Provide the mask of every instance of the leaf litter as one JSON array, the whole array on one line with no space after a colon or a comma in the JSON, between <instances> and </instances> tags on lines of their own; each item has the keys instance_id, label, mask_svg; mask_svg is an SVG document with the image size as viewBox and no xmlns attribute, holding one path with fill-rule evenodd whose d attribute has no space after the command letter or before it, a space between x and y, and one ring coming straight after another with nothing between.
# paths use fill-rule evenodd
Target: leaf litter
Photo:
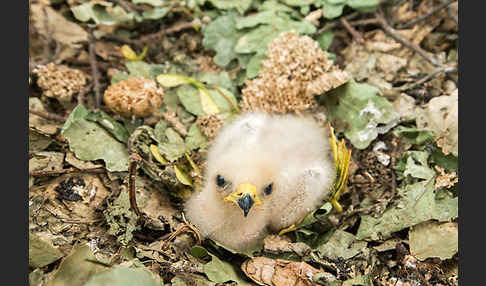
<instances>
[{"instance_id":1,"label":"leaf litter","mask_svg":"<svg viewBox=\"0 0 486 286\"><path fill-rule=\"evenodd\" d=\"M101 285L107 281L118 284L145 281L147 285L213 285L217 283L245 285L387 285L394 283L449 285L457 285L458 150L457 29L457 2L431 14L438 4L432 0L396 2L383 12L394 22L392 31L380 21L379 1L200 1L174 2L133 0L114 3L104 1L71 4L43 2L31 4L30 60L33 67L47 65L62 70L61 65L81 71L88 79L79 86L64 86L58 90L61 101L50 98L41 78L32 70L30 77L29 118L29 280L34 285ZM199 191L204 182L206 151L221 128L247 109L241 106L250 93L244 89L259 80L272 85L269 95L283 91L295 102L300 93L309 91L316 103L296 106L297 112L310 113L322 124L330 123L352 152L347 189L338 200L343 209L340 213L329 202L310 213L300 225L280 236L270 234L262 247L249 253L237 253L211 241L204 241L201 247L196 233L186 222L181 208L188 197ZM109 87L129 78L142 77L163 89L162 103L140 118L122 118L101 102L101 109L95 109L93 77L98 77L102 94ZM325 76L317 80L286 71L272 74L278 66L278 57L293 49L284 37L297 41L307 36L312 44L302 54L325 54ZM137 217L132 208L128 188L130 159L135 154L141 157L135 175L135 198L144 218ZM317 68L301 57L292 56L284 67ZM98 75L91 70L92 63L98 66ZM92 44L97 58L90 57ZM284 77L293 84L282 85ZM94 41L88 36L92 29Z\"/></svg>"}]
</instances>

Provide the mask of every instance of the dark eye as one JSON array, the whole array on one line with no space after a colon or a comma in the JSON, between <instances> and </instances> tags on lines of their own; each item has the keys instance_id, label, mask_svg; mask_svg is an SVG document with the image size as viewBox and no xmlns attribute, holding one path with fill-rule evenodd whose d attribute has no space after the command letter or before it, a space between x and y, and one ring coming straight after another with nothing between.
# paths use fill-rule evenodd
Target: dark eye
<instances>
[{"instance_id":1,"label":"dark eye","mask_svg":"<svg viewBox=\"0 0 486 286\"><path fill-rule=\"evenodd\" d=\"M265 187L264 192L266 195L270 195L272 192L273 187L273 183L270 184Z\"/></svg>"},{"instance_id":2,"label":"dark eye","mask_svg":"<svg viewBox=\"0 0 486 286\"><path fill-rule=\"evenodd\" d=\"M220 175L218 174L216 177L216 182L219 187L223 187L226 183L225 179Z\"/></svg>"}]
</instances>

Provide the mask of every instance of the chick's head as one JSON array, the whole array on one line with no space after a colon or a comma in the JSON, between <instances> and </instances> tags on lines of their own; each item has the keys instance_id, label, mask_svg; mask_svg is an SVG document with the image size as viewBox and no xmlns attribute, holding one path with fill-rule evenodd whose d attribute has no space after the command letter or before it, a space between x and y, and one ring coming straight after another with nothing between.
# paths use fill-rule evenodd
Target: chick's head
<instances>
[{"instance_id":1,"label":"chick's head","mask_svg":"<svg viewBox=\"0 0 486 286\"><path fill-rule=\"evenodd\" d=\"M275 231L288 226L322 203L334 181L335 171L325 131L310 119L298 118L294 116L272 116L261 113L251 113L243 116L222 130L215 139L208 153L207 166L205 172L205 185L202 191L194 196L186 203L185 212L191 222L197 226L203 236L212 238L235 250L246 249L259 242L270 230Z\"/></svg>"}]
</instances>

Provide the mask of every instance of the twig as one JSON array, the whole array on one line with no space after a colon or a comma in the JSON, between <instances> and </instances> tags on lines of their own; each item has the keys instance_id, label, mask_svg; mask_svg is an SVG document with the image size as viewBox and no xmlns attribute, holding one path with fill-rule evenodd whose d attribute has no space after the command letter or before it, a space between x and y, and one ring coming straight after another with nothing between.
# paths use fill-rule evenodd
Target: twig
<instances>
[{"instance_id":1,"label":"twig","mask_svg":"<svg viewBox=\"0 0 486 286\"><path fill-rule=\"evenodd\" d=\"M94 84L95 98L95 109L98 110L100 109L101 101L99 78L98 79L99 74L96 60L95 47L95 39L91 29L90 31L89 29L89 56L91 68L92 75Z\"/></svg>"},{"instance_id":2,"label":"twig","mask_svg":"<svg viewBox=\"0 0 486 286\"><path fill-rule=\"evenodd\" d=\"M31 113L38 116L48 120L56 121L61 122L65 122L66 119L62 116L45 112L29 109L29 113Z\"/></svg>"},{"instance_id":3,"label":"twig","mask_svg":"<svg viewBox=\"0 0 486 286\"><path fill-rule=\"evenodd\" d=\"M348 23L352 26L361 26L365 25L374 24L378 25L381 23L375 18L369 18L371 19L367 19L359 20L350 22Z\"/></svg>"},{"instance_id":4,"label":"twig","mask_svg":"<svg viewBox=\"0 0 486 286\"><path fill-rule=\"evenodd\" d=\"M415 87L416 86L420 85L433 78L434 78L443 72L451 72L456 70L458 68L455 66L444 66L446 67L441 67L437 69L433 72L429 74L421 79L410 84L409 84L396 88L399 91L403 91L411 89Z\"/></svg>"},{"instance_id":5,"label":"twig","mask_svg":"<svg viewBox=\"0 0 486 286\"><path fill-rule=\"evenodd\" d=\"M339 25L340 22L337 20L335 20L331 22L326 24L325 26L319 29L316 33L318 35ZM350 14L342 17L340 18L344 18L347 20L351 20L357 17L359 14L358 12L354 12Z\"/></svg>"},{"instance_id":6,"label":"twig","mask_svg":"<svg viewBox=\"0 0 486 286\"><path fill-rule=\"evenodd\" d=\"M199 246L202 242L202 238L197 228L189 223L187 221L183 213L182 212L182 216L184 223L185 224L180 227L165 240L161 247L161 249L165 249L170 241L171 241L175 238L180 234L184 232L187 232L192 233L196 236L197 243Z\"/></svg>"},{"instance_id":7,"label":"twig","mask_svg":"<svg viewBox=\"0 0 486 286\"><path fill-rule=\"evenodd\" d=\"M404 24L396 28L400 29L403 29L411 27L416 24L422 21L423 21L432 15L447 7L452 3L456 1L457 0L448 0L447 2L443 3L436 7L430 12L427 14L415 19L412 21Z\"/></svg>"},{"instance_id":8,"label":"twig","mask_svg":"<svg viewBox=\"0 0 486 286\"><path fill-rule=\"evenodd\" d=\"M412 50L416 52L426 60L432 64L436 66L438 65L437 61L428 55L427 54L424 50L417 45L404 38L397 33L396 30L391 27L386 21L384 17L381 12L376 12L375 15L376 18L379 22L381 26L389 36L390 36L397 41L406 46Z\"/></svg>"},{"instance_id":9,"label":"twig","mask_svg":"<svg viewBox=\"0 0 486 286\"><path fill-rule=\"evenodd\" d=\"M130 205L133 210L137 215L140 219L144 216L143 215L139 209L136 200L135 184L136 174L136 168L138 164L142 159L138 154L133 154L130 156L129 177L129 193Z\"/></svg>"},{"instance_id":10,"label":"twig","mask_svg":"<svg viewBox=\"0 0 486 286\"><path fill-rule=\"evenodd\" d=\"M354 29L344 17L340 17L340 22L344 27L353 37L356 41L360 44L364 43L364 40L360 33Z\"/></svg>"},{"instance_id":11,"label":"twig","mask_svg":"<svg viewBox=\"0 0 486 286\"><path fill-rule=\"evenodd\" d=\"M155 40L160 38L165 35L175 33L185 29L190 29L194 27L194 26L198 26L201 25L201 21L197 18L196 17L193 21L189 22L185 22L176 24L173 26L166 29L162 29L158 32L140 37L141 38L136 41L139 42L146 42Z\"/></svg>"},{"instance_id":12,"label":"twig","mask_svg":"<svg viewBox=\"0 0 486 286\"><path fill-rule=\"evenodd\" d=\"M88 84L90 85L85 86L82 91L78 94L78 103L86 107L87 105L88 99L87 101L86 94L92 89L93 85L92 84Z\"/></svg>"},{"instance_id":13,"label":"twig","mask_svg":"<svg viewBox=\"0 0 486 286\"><path fill-rule=\"evenodd\" d=\"M105 173L107 169L103 168L99 168L85 169L84 170L72 168L67 168L69 169L53 170L42 170L29 172L29 175L34 177L38 177L55 176L64 174L81 173Z\"/></svg>"},{"instance_id":14,"label":"twig","mask_svg":"<svg viewBox=\"0 0 486 286\"><path fill-rule=\"evenodd\" d=\"M53 31L50 31L49 22L49 20L46 7L43 7L44 21L44 25L46 38L44 44L43 50L46 57L47 58L46 61L49 62L51 61L52 57L49 46L52 41L52 37Z\"/></svg>"}]
</instances>

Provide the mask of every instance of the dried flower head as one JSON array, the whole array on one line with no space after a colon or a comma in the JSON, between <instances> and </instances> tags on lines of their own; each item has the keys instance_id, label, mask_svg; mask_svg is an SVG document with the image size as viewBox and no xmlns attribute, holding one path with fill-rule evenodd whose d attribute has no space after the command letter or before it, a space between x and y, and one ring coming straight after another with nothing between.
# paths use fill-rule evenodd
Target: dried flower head
<instances>
[{"instance_id":1,"label":"dried flower head","mask_svg":"<svg viewBox=\"0 0 486 286\"><path fill-rule=\"evenodd\" d=\"M199 116L196 122L199 127L204 135L209 139L211 139L215 137L218 133L220 129L223 125L224 121L221 115L219 114L213 114L209 115Z\"/></svg>"},{"instance_id":2,"label":"dried flower head","mask_svg":"<svg viewBox=\"0 0 486 286\"><path fill-rule=\"evenodd\" d=\"M145 117L150 115L158 109L162 103L162 98L164 94L163 89L157 87L155 81L143 78L129 77L131 78L126 79L108 87L104 94L104 100L109 109L118 114L127 118L138 117Z\"/></svg>"},{"instance_id":3,"label":"dried flower head","mask_svg":"<svg viewBox=\"0 0 486 286\"><path fill-rule=\"evenodd\" d=\"M81 92L86 83L86 77L84 73L78 70L70 68L64 65L57 65L53 63L48 63L50 64L38 66L34 71L38 75L37 83L43 90L45 96L57 99L64 102L71 101L73 95Z\"/></svg>"},{"instance_id":4,"label":"dried flower head","mask_svg":"<svg viewBox=\"0 0 486 286\"><path fill-rule=\"evenodd\" d=\"M245 82L246 86L243 90L242 110L246 111L261 110L281 113L302 111L317 106L314 96L330 90L343 84L349 80L349 75L332 64L325 52L321 50L318 43L308 36L300 36L294 32L284 32L271 42L266 53L267 59L263 60L258 78Z\"/></svg>"},{"instance_id":5,"label":"dried flower head","mask_svg":"<svg viewBox=\"0 0 486 286\"><path fill-rule=\"evenodd\" d=\"M444 188L449 188L453 186L458 182L458 178L457 177L456 172L446 173L444 169L438 166L435 166L435 169L440 173L435 182L434 189L436 190L446 187Z\"/></svg>"}]
</instances>

